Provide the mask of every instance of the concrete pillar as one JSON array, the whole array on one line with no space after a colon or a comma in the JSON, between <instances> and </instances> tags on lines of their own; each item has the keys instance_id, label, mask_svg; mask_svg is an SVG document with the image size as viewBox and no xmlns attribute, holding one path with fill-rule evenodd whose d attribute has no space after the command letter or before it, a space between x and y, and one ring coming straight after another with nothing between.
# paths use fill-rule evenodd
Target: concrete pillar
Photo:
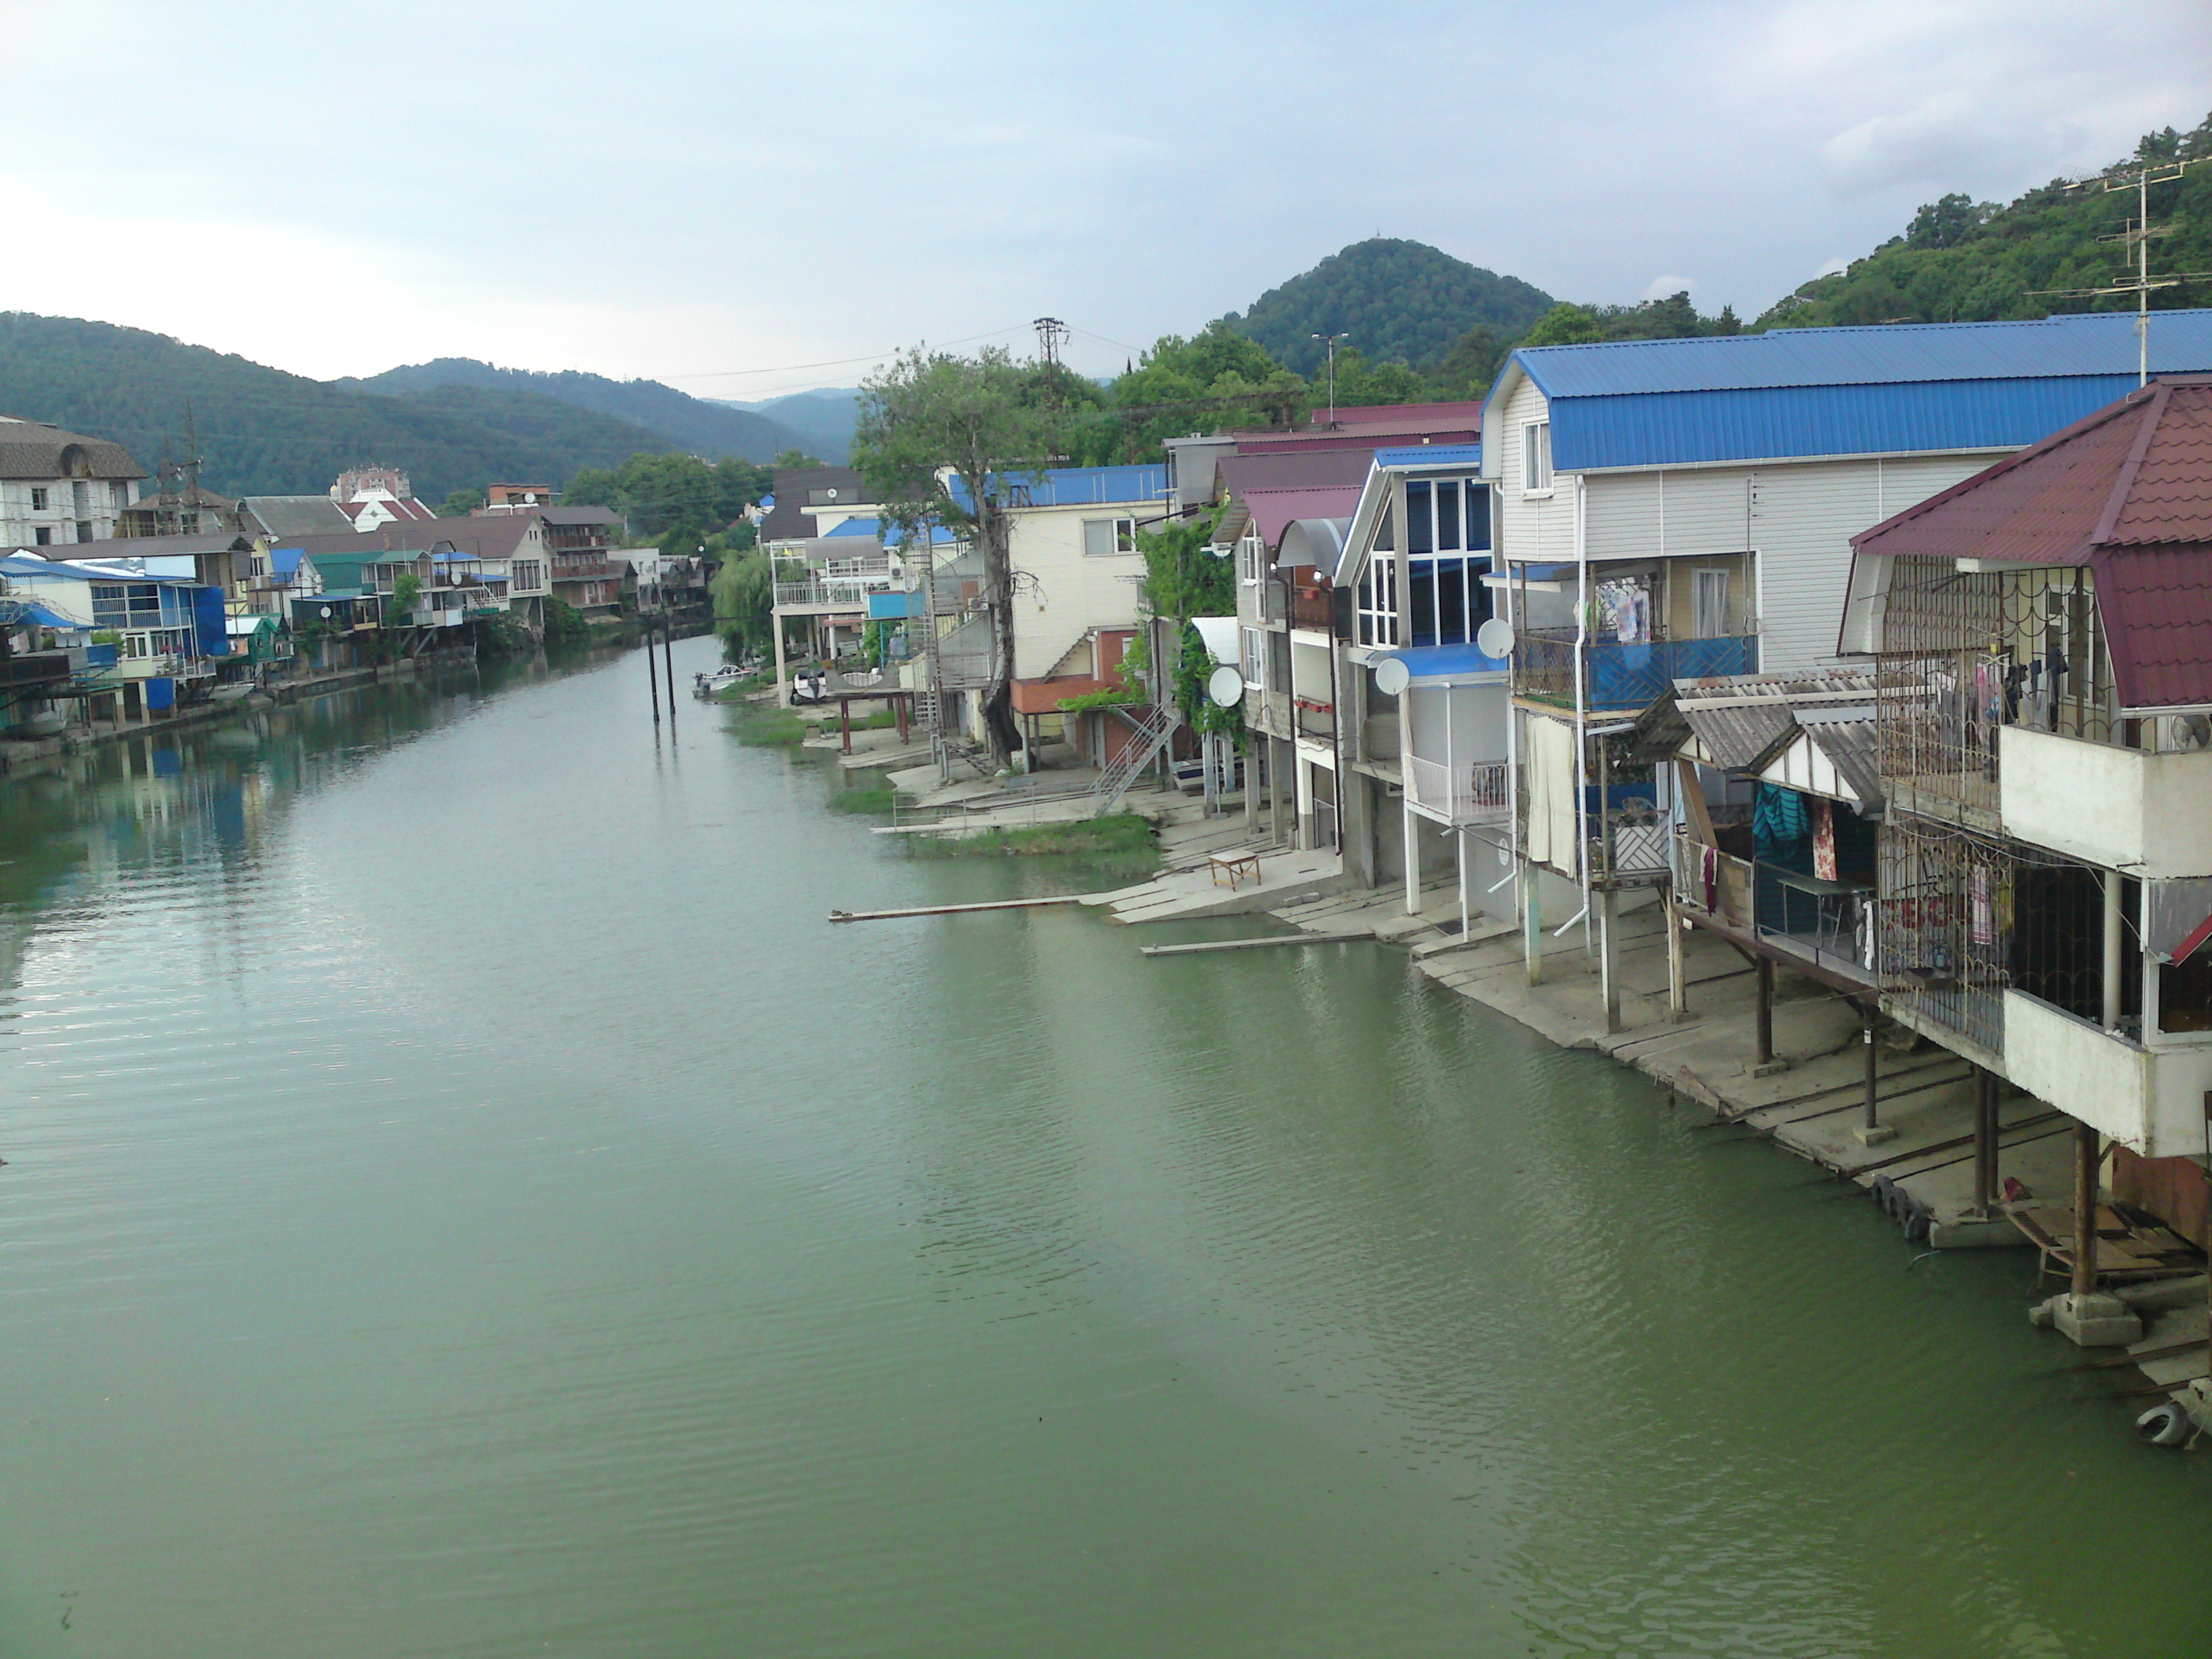
<instances>
[{"instance_id":1,"label":"concrete pillar","mask_svg":"<svg viewBox=\"0 0 2212 1659\"><path fill-rule=\"evenodd\" d=\"M1469 930L1469 899L1468 881L1467 836L1463 827L1454 830L1460 936L1463 941L1467 937Z\"/></svg>"},{"instance_id":2,"label":"concrete pillar","mask_svg":"<svg viewBox=\"0 0 2212 1659\"><path fill-rule=\"evenodd\" d=\"M1522 866L1524 954L1528 982L1532 985L1541 983L1544 940L1540 880L1540 872L1534 865Z\"/></svg>"},{"instance_id":3,"label":"concrete pillar","mask_svg":"<svg viewBox=\"0 0 2212 1659\"><path fill-rule=\"evenodd\" d=\"M1667 932L1667 954L1669 987L1669 1011L1671 1018L1680 1021L1689 1018L1684 928L1680 915L1670 897L1663 902L1662 908Z\"/></svg>"},{"instance_id":4,"label":"concrete pillar","mask_svg":"<svg viewBox=\"0 0 2212 1659\"><path fill-rule=\"evenodd\" d=\"M1420 908L1419 890L1419 826L1423 821L1411 808L1409 801L1401 799L1404 868L1404 902L1406 913L1410 916L1418 914Z\"/></svg>"},{"instance_id":5,"label":"concrete pillar","mask_svg":"<svg viewBox=\"0 0 2212 1659\"><path fill-rule=\"evenodd\" d=\"M772 612L771 627L777 688L776 702L778 707L789 708L788 686L781 618Z\"/></svg>"},{"instance_id":6,"label":"concrete pillar","mask_svg":"<svg viewBox=\"0 0 2212 1659\"><path fill-rule=\"evenodd\" d=\"M1880 1124L1878 1117L1878 1051L1875 1041L1876 1011L1870 1003L1861 1009L1863 1065L1863 1122L1855 1133L1862 1144L1873 1145L1895 1139L1897 1130Z\"/></svg>"},{"instance_id":7,"label":"concrete pillar","mask_svg":"<svg viewBox=\"0 0 2212 1659\"><path fill-rule=\"evenodd\" d=\"M1996 1076L1978 1065L1973 1068L1974 1092L1974 1206L1983 1215L1991 1214L1996 1205L1999 1182L1998 1165L1999 1131Z\"/></svg>"}]
</instances>

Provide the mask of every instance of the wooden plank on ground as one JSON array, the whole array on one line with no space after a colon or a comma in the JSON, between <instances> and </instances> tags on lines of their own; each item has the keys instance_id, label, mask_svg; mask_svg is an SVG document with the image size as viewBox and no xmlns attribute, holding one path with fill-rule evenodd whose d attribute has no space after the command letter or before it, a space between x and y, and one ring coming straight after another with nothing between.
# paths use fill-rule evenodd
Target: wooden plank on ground
<instances>
[{"instance_id":1,"label":"wooden plank on ground","mask_svg":"<svg viewBox=\"0 0 2212 1659\"><path fill-rule=\"evenodd\" d=\"M1373 935L1364 933L1308 933L1140 947L1140 954L1148 957L1164 957L1280 946L1313 945L1371 940Z\"/></svg>"},{"instance_id":2,"label":"wooden plank on ground","mask_svg":"<svg viewBox=\"0 0 2212 1659\"><path fill-rule=\"evenodd\" d=\"M1096 895L1073 894L1055 896L859 912L832 909L828 918L832 923L837 923L928 915L1007 910L1079 903L1092 901Z\"/></svg>"}]
</instances>

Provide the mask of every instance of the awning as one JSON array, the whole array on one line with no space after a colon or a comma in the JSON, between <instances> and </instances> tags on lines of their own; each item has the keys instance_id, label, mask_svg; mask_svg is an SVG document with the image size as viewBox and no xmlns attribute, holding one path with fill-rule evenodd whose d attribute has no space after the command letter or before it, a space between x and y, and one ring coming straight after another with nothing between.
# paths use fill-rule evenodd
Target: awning
<instances>
[{"instance_id":1,"label":"awning","mask_svg":"<svg viewBox=\"0 0 2212 1659\"><path fill-rule=\"evenodd\" d=\"M1235 665L1240 662L1237 620L1234 616L1220 617L1192 617L1191 622L1217 665Z\"/></svg>"},{"instance_id":2,"label":"awning","mask_svg":"<svg viewBox=\"0 0 2212 1659\"><path fill-rule=\"evenodd\" d=\"M1301 520L1327 520L1347 525L1358 508L1362 491L1357 485L1324 488L1255 489L1243 497L1266 544L1272 549L1280 547L1287 530ZM1316 562L1310 556L1303 562Z\"/></svg>"},{"instance_id":3,"label":"awning","mask_svg":"<svg viewBox=\"0 0 2212 1659\"><path fill-rule=\"evenodd\" d=\"M1370 664L1392 658L1405 664L1413 683L1438 682L1504 672L1510 668L1509 659L1488 656L1472 642L1425 647L1407 647L1372 653Z\"/></svg>"}]
</instances>

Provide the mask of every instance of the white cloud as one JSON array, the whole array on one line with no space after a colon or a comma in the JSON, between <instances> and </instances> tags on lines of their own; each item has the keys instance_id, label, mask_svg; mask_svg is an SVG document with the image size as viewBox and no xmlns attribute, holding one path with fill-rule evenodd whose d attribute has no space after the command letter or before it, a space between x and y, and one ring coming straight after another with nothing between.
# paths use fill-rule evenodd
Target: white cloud
<instances>
[{"instance_id":1,"label":"white cloud","mask_svg":"<svg viewBox=\"0 0 2212 1659\"><path fill-rule=\"evenodd\" d=\"M1653 278L1642 292L1641 298L1647 301L1668 298L1677 293L1685 292L1695 293L1698 287L1698 280L1685 276L1664 274Z\"/></svg>"}]
</instances>

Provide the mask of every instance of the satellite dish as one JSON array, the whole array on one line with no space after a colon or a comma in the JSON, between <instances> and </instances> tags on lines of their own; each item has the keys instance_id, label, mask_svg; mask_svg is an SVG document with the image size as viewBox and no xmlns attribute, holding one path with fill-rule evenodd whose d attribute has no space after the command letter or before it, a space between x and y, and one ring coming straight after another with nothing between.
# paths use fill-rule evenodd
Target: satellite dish
<instances>
[{"instance_id":1,"label":"satellite dish","mask_svg":"<svg viewBox=\"0 0 2212 1659\"><path fill-rule=\"evenodd\" d=\"M318 606L318 614L319 617L326 619L335 616L336 607L329 604L325 604Z\"/></svg>"},{"instance_id":2,"label":"satellite dish","mask_svg":"<svg viewBox=\"0 0 2212 1659\"><path fill-rule=\"evenodd\" d=\"M1496 659L1505 659L1511 655L1516 641L1512 626L1502 618L1492 617L1483 623L1479 629L1476 641L1478 647L1486 656Z\"/></svg>"},{"instance_id":3,"label":"satellite dish","mask_svg":"<svg viewBox=\"0 0 2212 1659\"><path fill-rule=\"evenodd\" d=\"M1375 665L1372 672L1376 689L1384 695L1395 697L1403 694L1410 683L1410 670L1402 659L1394 657L1382 659Z\"/></svg>"},{"instance_id":4,"label":"satellite dish","mask_svg":"<svg viewBox=\"0 0 2212 1659\"><path fill-rule=\"evenodd\" d=\"M1222 665L1215 668L1206 683L1209 697L1218 706L1226 708L1236 706L1243 698L1244 688L1242 671L1234 665Z\"/></svg>"}]
</instances>

